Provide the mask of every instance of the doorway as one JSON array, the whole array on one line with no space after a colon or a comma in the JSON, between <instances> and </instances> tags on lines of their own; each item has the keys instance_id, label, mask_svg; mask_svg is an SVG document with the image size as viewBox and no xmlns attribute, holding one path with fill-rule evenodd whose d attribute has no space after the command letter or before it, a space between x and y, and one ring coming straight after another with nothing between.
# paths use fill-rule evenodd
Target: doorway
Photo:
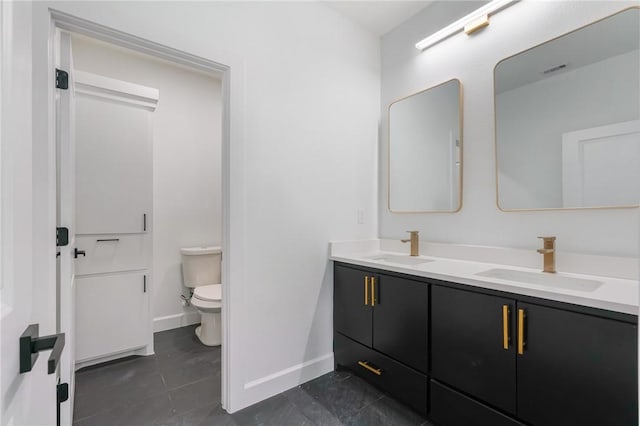
<instances>
[{"instance_id":1,"label":"doorway","mask_svg":"<svg viewBox=\"0 0 640 426\"><path fill-rule=\"evenodd\" d=\"M229 181L229 158L230 154L229 137L230 120L228 102L230 94L228 79L230 71L228 67L197 57L161 46L85 22L80 22L65 15L58 15L52 12L57 29L69 32L78 40L79 45L88 43L87 35L92 35L92 42L102 43L109 42L114 49L129 48L137 55L146 54L153 60L169 62L175 67L201 75L214 76L220 83L220 98L222 102L220 127L221 143L219 152L220 166L219 196L221 207L217 219L220 229L217 243L214 236L207 239L204 235L197 235L201 240L191 242L177 241L179 245L191 245L220 244L223 250L222 281L225 285L223 296L223 319L221 364L222 368L221 398L222 406L226 408L228 392L226 390L229 373L226 368L229 338L227 331L229 327L228 315L229 261L229 232L230 228L229 213L230 188ZM158 315L150 329L157 331L166 330L198 322L199 316L196 311L187 309L183 314ZM176 249L173 252L174 260L170 268L164 271L166 281L176 283L176 276L181 279L180 265L175 262ZM72 359L68 366L61 369L61 380L73 383L73 376L76 362ZM59 307L69 306L74 303L69 299L71 291L62 284L59 293ZM71 403L66 411L63 407L63 424L71 423ZM176 201L177 206L183 206L197 217L197 209L185 202ZM78 331L72 328L67 320L66 326L60 326L60 331L73 335ZM154 278L156 291L165 291L160 285L163 277L158 274ZM153 337L142 350L148 354L153 352ZM180 291L166 297L166 301L180 301ZM101 243L116 244L116 238L98 238ZM185 170L185 173L197 174L198 166ZM96 360L110 360L93 356L86 365L90 365ZM186 149L185 145L177 141L176 147ZM184 194L189 192L180 186L179 193ZM56 47L57 40L53 37L50 42ZM126 353L120 352L112 358L118 358ZM109 249L94 245L93 249ZM156 261L151 269L156 272ZM152 278L147 285L152 288ZM85 251L73 246L73 250ZM147 284L146 278L144 278L144 290ZM166 161L170 163L175 156ZM205 212L199 216L208 216ZM170 219L164 224L170 224ZM85 259L80 256L80 262ZM139 349L136 354L142 354ZM214 216L211 221L216 222ZM153 242L156 248L157 241ZM73 397L73 385L71 391ZM99 233L91 237L96 237Z\"/></svg>"}]
</instances>

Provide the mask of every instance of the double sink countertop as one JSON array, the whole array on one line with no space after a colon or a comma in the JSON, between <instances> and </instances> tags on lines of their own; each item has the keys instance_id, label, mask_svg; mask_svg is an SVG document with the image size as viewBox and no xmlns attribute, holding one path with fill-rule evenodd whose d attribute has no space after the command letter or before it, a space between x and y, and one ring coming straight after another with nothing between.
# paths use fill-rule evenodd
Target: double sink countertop
<instances>
[{"instance_id":1,"label":"double sink countertop","mask_svg":"<svg viewBox=\"0 0 640 426\"><path fill-rule=\"evenodd\" d=\"M502 257L515 259L514 264L492 263L467 259L472 251L484 250L482 258L491 258L491 248L470 247L460 246L459 250L452 246L448 248L437 247L418 257L413 257L402 251L405 247L383 240L368 240L349 242L330 242L330 260L371 268L468 285L481 288L501 291L629 314L637 315L639 302L638 281L631 277L638 262L633 259L621 259L592 256L584 256L584 262L593 263L594 258L601 258L602 262L617 270L622 269L628 277L621 278L599 275L592 275L560 271L554 274L544 273L539 269L523 266L536 258L542 266L542 257L538 255L523 257L520 250L502 251ZM430 253L456 253L456 249L463 259L449 257L435 256ZM581 257L573 255L574 259L573 269L581 262L574 262ZM558 253L556 257L561 258L564 253Z\"/></svg>"}]
</instances>

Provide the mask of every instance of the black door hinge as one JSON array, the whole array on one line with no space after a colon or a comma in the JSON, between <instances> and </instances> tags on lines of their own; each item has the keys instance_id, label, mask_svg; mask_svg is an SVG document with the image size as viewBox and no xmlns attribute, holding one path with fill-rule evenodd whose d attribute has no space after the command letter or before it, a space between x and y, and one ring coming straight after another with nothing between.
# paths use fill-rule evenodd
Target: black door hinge
<instances>
[{"instance_id":1,"label":"black door hinge","mask_svg":"<svg viewBox=\"0 0 640 426\"><path fill-rule=\"evenodd\" d=\"M57 227L56 230L56 246L60 247L69 245L69 232L68 228L62 227Z\"/></svg>"},{"instance_id":2,"label":"black door hinge","mask_svg":"<svg viewBox=\"0 0 640 426\"><path fill-rule=\"evenodd\" d=\"M67 383L59 383L56 385L57 405L57 426L61 426L61 409L60 404L68 400L69 396L69 388Z\"/></svg>"},{"instance_id":3,"label":"black door hinge","mask_svg":"<svg viewBox=\"0 0 640 426\"><path fill-rule=\"evenodd\" d=\"M60 403L67 401L69 397L69 390L68 383L59 383L56 388L57 392L57 402Z\"/></svg>"},{"instance_id":4,"label":"black door hinge","mask_svg":"<svg viewBox=\"0 0 640 426\"><path fill-rule=\"evenodd\" d=\"M56 77L55 75L56 88L65 90L68 89L68 72L64 71L65 70L56 69Z\"/></svg>"}]
</instances>

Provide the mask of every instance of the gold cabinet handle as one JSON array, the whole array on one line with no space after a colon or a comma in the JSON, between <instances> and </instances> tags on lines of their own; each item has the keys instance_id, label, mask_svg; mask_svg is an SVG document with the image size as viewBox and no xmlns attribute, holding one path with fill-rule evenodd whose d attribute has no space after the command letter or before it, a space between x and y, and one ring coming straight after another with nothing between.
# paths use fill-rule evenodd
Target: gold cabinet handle
<instances>
[{"instance_id":1,"label":"gold cabinet handle","mask_svg":"<svg viewBox=\"0 0 640 426\"><path fill-rule=\"evenodd\" d=\"M503 323L503 349L508 350L509 348L509 306L507 305L503 305L502 307Z\"/></svg>"},{"instance_id":2,"label":"gold cabinet handle","mask_svg":"<svg viewBox=\"0 0 640 426\"><path fill-rule=\"evenodd\" d=\"M377 369L369 365L368 364L366 361L358 361L358 365L359 365L373 373L379 376L383 373L382 372L381 369Z\"/></svg>"},{"instance_id":3,"label":"gold cabinet handle","mask_svg":"<svg viewBox=\"0 0 640 426\"><path fill-rule=\"evenodd\" d=\"M364 304L367 305L368 305L368 292L369 282L369 278L370 277L366 276L364 278Z\"/></svg>"},{"instance_id":4,"label":"gold cabinet handle","mask_svg":"<svg viewBox=\"0 0 640 426\"><path fill-rule=\"evenodd\" d=\"M518 346L517 350L519 355L524 355L524 348L525 344L524 337L524 327L525 327L524 323L526 315L524 309L519 309L518 312Z\"/></svg>"},{"instance_id":5,"label":"gold cabinet handle","mask_svg":"<svg viewBox=\"0 0 640 426\"><path fill-rule=\"evenodd\" d=\"M375 292L375 277L371 277L371 306L375 306L376 301Z\"/></svg>"}]
</instances>

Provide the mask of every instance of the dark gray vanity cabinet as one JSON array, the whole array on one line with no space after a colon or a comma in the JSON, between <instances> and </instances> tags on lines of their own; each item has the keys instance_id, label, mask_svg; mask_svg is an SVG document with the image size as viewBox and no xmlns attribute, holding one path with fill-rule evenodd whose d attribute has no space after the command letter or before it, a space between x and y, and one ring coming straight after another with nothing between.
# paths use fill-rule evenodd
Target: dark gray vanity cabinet
<instances>
[{"instance_id":1,"label":"dark gray vanity cabinet","mask_svg":"<svg viewBox=\"0 0 640 426\"><path fill-rule=\"evenodd\" d=\"M440 426L638 426L638 381L637 316L419 277L336 263L334 271L334 353L336 365L349 369L421 413Z\"/></svg>"},{"instance_id":2,"label":"dark gray vanity cabinet","mask_svg":"<svg viewBox=\"0 0 640 426\"><path fill-rule=\"evenodd\" d=\"M585 313L455 288L434 285L432 289L432 379L431 416L438 423L446 426L466 425L465 412L477 411L478 424L493 424L494 416L502 416L493 409L510 414L528 424L545 426L638 425L637 380L637 325L632 322L598 316L595 309ZM493 420L482 423L482 415ZM500 423L510 420L500 417ZM463 394L471 396L478 401L470 399Z\"/></svg>"},{"instance_id":3,"label":"dark gray vanity cabinet","mask_svg":"<svg viewBox=\"0 0 640 426\"><path fill-rule=\"evenodd\" d=\"M418 411L426 415L428 381L426 375L428 368L428 283L372 270L363 270L336 263L334 270L334 352L336 365L351 369L375 385L392 394Z\"/></svg>"}]
</instances>

